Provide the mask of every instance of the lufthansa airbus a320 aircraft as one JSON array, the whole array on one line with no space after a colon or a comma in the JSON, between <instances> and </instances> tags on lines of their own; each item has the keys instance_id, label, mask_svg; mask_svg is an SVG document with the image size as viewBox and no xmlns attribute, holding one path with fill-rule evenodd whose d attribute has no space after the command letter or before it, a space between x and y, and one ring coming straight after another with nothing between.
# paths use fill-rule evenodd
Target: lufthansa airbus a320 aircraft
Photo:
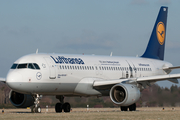
<instances>
[{"instance_id":1,"label":"lufthansa airbus a320 aircraft","mask_svg":"<svg viewBox=\"0 0 180 120\"><path fill-rule=\"evenodd\" d=\"M31 112L42 112L39 103L40 100L43 95L57 96L55 97L60 100L55 106L55 111L59 113L63 111L66 112L70 112L71 107L70 104L64 101L64 97L80 96L85 97L95 96L99 97L104 96L109 96L113 103L120 106L122 111L136 111L136 103L140 97L140 91L149 86L157 81L168 80L174 83L178 83L178 78L180 78L180 74L168 74L174 69L180 68L180 66L173 67L171 63L164 61L165 38L166 34L166 27L168 7L161 7L146 49L143 55L139 57L106 56L86 55L58 54L43 54L37 53L24 56L15 61L12 66L8 73L6 78L1 78L0 81L5 83L12 89L9 94L9 98L12 104L16 107L20 108L31 107Z\"/></svg>"}]
</instances>

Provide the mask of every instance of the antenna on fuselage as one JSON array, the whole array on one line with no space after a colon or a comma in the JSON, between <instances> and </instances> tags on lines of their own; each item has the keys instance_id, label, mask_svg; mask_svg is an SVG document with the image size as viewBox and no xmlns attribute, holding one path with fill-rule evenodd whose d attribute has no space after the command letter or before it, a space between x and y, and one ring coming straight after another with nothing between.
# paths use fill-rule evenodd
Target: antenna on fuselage
<instances>
[{"instance_id":1,"label":"antenna on fuselage","mask_svg":"<svg viewBox=\"0 0 180 120\"><path fill-rule=\"evenodd\" d=\"M36 54L38 54L38 48L36 51Z\"/></svg>"},{"instance_id":2,"label":"antenna on fuselage","mask_svg":"<svg viewBox=\"0 0 180 120\"><path fill-rule=\"evenodd\" d=\"M113 52L111 52L110 56L112 56Z\"/></svg>"}]
</instances>

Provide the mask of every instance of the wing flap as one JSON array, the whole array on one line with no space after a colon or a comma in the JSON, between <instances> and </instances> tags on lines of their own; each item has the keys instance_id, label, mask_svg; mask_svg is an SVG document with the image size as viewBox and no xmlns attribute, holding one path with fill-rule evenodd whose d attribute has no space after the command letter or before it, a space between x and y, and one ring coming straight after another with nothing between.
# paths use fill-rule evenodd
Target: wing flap
<instances>
[{"instance_id":1,"label":"wing flap","mask_svg":"<svg viewBox=\"0 0 180 120\"><path fill-rule=\"evenodd\" d=\"M93 87L95 87L104 86L117 84L127 80L129 79L117 79L115 80L103 80L97 81L99 80L95 81L94 82Z\"/></svg>"}]
</instances>

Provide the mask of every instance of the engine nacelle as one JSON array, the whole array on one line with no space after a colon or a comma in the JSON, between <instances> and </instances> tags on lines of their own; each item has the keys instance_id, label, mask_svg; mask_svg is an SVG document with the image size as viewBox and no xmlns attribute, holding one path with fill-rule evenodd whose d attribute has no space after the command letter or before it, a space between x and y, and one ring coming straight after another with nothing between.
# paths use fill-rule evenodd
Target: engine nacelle
<instances>
[{"instance_id":1,"label":"engine nacelle","mask_svg":"<svg viewBox=\"0 0 180 120\"><path fill-rule=\"evenodd\" d=\"M110 91L110 99L116 104L120 106L128 106L136 102L137 102L140 97L140 92L136 85L130 84L125 84L119 83L121 84L117 84L112 87Z\"/></svg>"},{"instance_id":2,"label":"engine nacelle","mask_svg":"<svg viewBox=\"0 0 180 120\"><path fill-rule=\"evenodd\" d=\"M23 94L13 91L10 91L9 96L9 98L11 102L15 107L20 108L24 108L29 107L33 105L34 105L34 99L31 95Z\"/></svg>"}]
</instances>

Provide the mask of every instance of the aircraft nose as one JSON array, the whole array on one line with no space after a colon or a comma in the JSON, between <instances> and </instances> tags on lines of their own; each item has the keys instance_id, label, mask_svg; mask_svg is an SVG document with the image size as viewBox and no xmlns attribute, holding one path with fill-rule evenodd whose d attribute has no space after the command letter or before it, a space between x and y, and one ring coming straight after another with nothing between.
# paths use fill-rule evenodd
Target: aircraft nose
<instances>
[{"instance_id":1,"label":"aircraft nose","mask_svg":"<svg viewBox=\"0 0 180 120\"><path fill-rule=\"evenodd\" d=\"M20 88L22 79L22 75L17 72L9 72L6 79L6 83L10 88L14 90L18 90Z\"/></svg>"}]
</instances>

